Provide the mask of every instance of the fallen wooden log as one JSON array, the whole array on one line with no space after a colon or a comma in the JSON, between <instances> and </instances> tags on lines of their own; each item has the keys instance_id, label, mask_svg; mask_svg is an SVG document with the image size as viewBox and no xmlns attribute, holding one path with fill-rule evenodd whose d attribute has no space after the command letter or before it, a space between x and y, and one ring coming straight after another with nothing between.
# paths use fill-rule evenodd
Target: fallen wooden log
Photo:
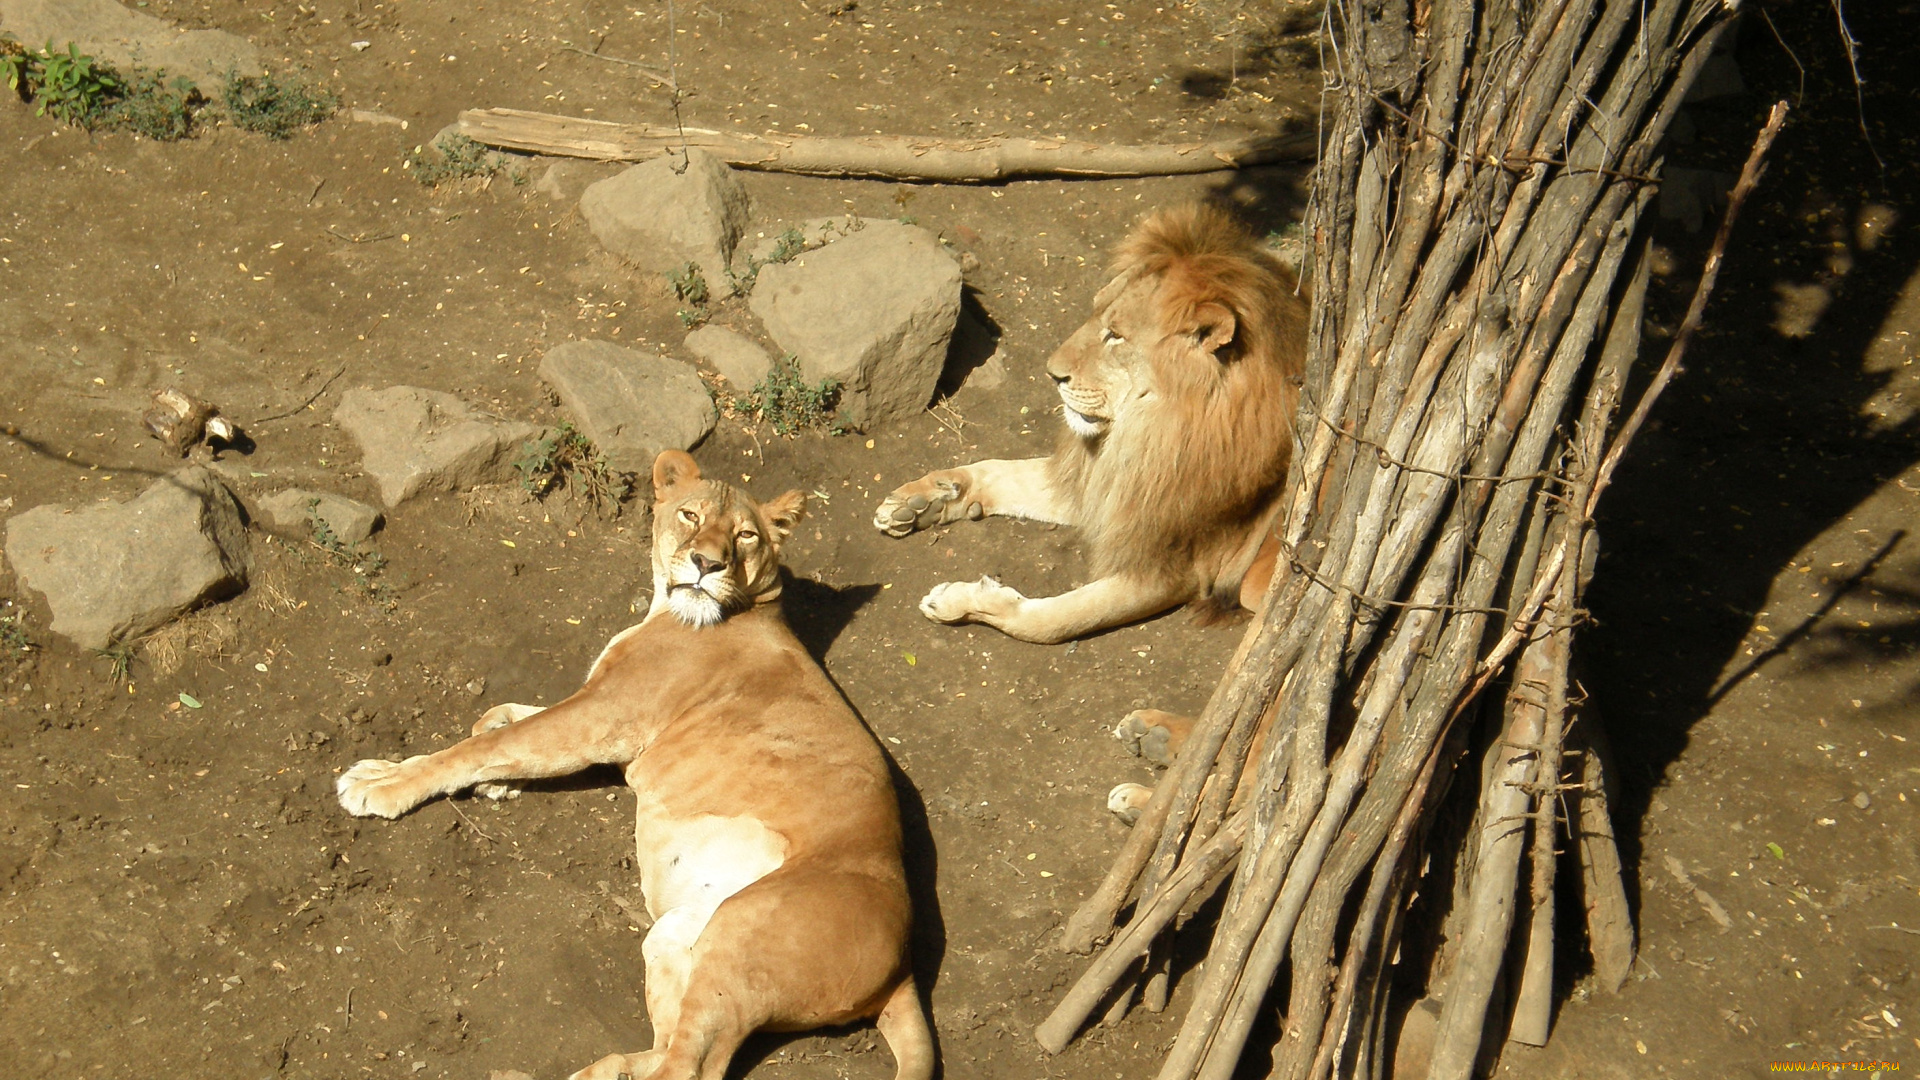
<instances>
[{"instance_id":1,"label":"fallen wooden log","mask_svg":"<svg viewBox=\"0 0 1920 1080\"><path fill-rule=\"evenodd\" d=\"M979 183L1038 176L1110 178L1195 174L1271 163L1311 161L1316 150L1313 132L1197 143L1121 146L1064 140L995 137L971 140L915 136L828 137L780 133L758 135L662 125L628 124L518 110L497 108L464 111L459 118L459 133L489 146L543 154L620 161L644 161L685 147L702 149L739 168L834 177L858 177L927 182Z\"/></svg>"}]
</instances>

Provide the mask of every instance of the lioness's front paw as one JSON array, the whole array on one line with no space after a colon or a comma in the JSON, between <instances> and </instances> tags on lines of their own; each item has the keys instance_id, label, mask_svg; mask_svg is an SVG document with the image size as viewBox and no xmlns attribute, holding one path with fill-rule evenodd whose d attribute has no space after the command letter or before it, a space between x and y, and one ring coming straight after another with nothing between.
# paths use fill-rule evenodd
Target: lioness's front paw
<instances>
[{"instance_id":1,"label":"lioness's front paw","mask_svg":"<svg viewBox=\"0 0 1920 1080\"><path fill-rule=\"evenodd\" d=\"M422 801L410 767L426 759L424 755L418 755L399 763L376 759L362 760L343 772L336 780L336 791L342 807L355 816L378 816L395 819Z\"/></svg>"},{"instance_id":2,"label":"lioness's front paw","mask_svg":"<svg viewBox=\"0 0 1920 1080\"><path fill-rule=\"evenodd\" d=\"M1025 599L1024 595L990 577L983 577L973 582L950 582L937 584L918 605L925 616L936 622L951 624L1006 617L1012 614Z\"/></svg>"},{"instance_id":3,"label":"lioness's front paw","mask_svg":"<svg viewBox=\"0 0 1920 1080\"><path fill-rule=\"evenodd\" d=\"M977 520L985 515L981 502L967 500L963 475L955 472L930 474L895 490L875 509L874 524L877 529L895 538L903 537L917 530L958 520L962 515Z\"/></svg>"}]
</instances>

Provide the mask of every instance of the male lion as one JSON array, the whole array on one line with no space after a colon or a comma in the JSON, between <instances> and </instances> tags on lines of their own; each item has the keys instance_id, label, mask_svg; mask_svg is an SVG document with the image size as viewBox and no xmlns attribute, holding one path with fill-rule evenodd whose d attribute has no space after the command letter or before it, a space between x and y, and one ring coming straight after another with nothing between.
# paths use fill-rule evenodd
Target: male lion
<instances>
[{"instance_id":1,"label":"male lion","mask_svg":"<svg viewBox=\"0 0 1920 1080\"><path fill-rule=\"evenodd\" d=\"M655 921L643 944L646 998L656 1042L646 1053L610 1055L574 1074L572 1080L720 1080L741 1041L756 1030L802 1030L875 1017L896 1059L896 1080L928 1080L935 1052L908 960L910 911L897 800L880 747L785 624L780 611L780 547L804 511L805 494L795 490L760 506L737 488L702 478L691 456L668 450L654 464L653 602L643 622L616 635L593 663L582 689L550 709L504 703L486 712L468 739L447 750L401 762L363 760L342 774L335 786L350 813L394 818L434 796L480 785L483 794L504 795L503 780L565 775L598 763L620 764L638 798L636 844L646 905Z\"/></svg>"},{"instance_id":2,"label":"male lion","mask_svg":"<svg viewBox=\"0 0 1920 1080\"><path fill-rule=\"evenodd\" d=\"M1066 427L1051 458L985 461L930 473L892 492L876 511L875 526L895 538L932 525L996 515L1078 525L1088 538L1096 580L1058 596L1032 599L990 578L938 584L921 602L922 613L941 623L981 622L1025 641L1052 644L1149 617L1190 602L1256 607L1271 576L1277 547L1268 536L1292 450L1291 422L1304 355L1306 311L1292 274L1270 257L1221 209L1199 205L1160 213L1144 221L1120 247L1115 277L1093 299L1094 315L1051 356L1046 369L1061 396Z\"/></svg>"}]
</instances>

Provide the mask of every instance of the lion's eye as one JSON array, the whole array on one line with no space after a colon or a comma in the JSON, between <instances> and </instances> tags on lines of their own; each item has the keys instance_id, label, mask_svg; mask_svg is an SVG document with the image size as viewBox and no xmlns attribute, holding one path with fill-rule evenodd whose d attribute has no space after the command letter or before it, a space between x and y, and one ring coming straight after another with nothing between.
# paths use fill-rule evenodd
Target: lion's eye
<instances>
[{"instance_id":1,"label":"lion's eye","mask_svg":"<svg viewBox=\"0 0 1920 1080\"><path fill-rule=\"evenodd\" d=\"M760 538L758 532L748 531L743 531L737 535L737 542L744 544L751 544L757 542Z\"/></svg>"},{"instance_id":2,"label":"lion's eye","mask_svg":"<svg viewBox=\"0 0 1920 1080\"><path fill-rule=\"evenodd\" d=\"M700 520L698 515L694 510L683 508L679 513L679 517L688 524L693 525L698 525Z\"/></svg>"},{"instance_id":3,"label":"lion's eye","mask_svg":"<svg viewBox=\"0 0 1920 1080\"><path fill-rule=\"evenodd\" d=\"M1104 345L1114 345L1124 342L1125 338L1117 333L1112 328L1103 328L1101 334L1101 340Z\"/></svg>"}]
</instances>

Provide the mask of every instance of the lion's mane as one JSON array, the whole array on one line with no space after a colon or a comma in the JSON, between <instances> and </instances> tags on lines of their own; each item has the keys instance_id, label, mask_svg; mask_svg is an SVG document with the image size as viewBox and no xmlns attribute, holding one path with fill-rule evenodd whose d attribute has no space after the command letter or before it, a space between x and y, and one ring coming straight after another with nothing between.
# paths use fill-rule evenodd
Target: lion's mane
<instances>
[{"instance_id":1,"label":"lion's mane","mask_svg":"<svg viewBox=\"0 0 1920 1080\"><path fill-rule=\"evenodd\" d=\"M1050 463L1055 488L1073 502L1076 523L1088 537L1096 576L1116 574L1191 581L1198 597L1233 604L1256 533L1264 527L1283 486L1293 447L1292 420L1304 361L1307 311L1293 275L1266 253L1226 211L1203 204L1158 213L1141 224L1118 248L1116 275L1152 275L1161 281L1151 298L1158 327L1170 333L1148 358L1156 395L1095 440L1065 432ZM1215 358L1200 348L1193 332L1210 304L1226 308L1236 319L1235 337Z\"/></svg>"}]
</instances>

